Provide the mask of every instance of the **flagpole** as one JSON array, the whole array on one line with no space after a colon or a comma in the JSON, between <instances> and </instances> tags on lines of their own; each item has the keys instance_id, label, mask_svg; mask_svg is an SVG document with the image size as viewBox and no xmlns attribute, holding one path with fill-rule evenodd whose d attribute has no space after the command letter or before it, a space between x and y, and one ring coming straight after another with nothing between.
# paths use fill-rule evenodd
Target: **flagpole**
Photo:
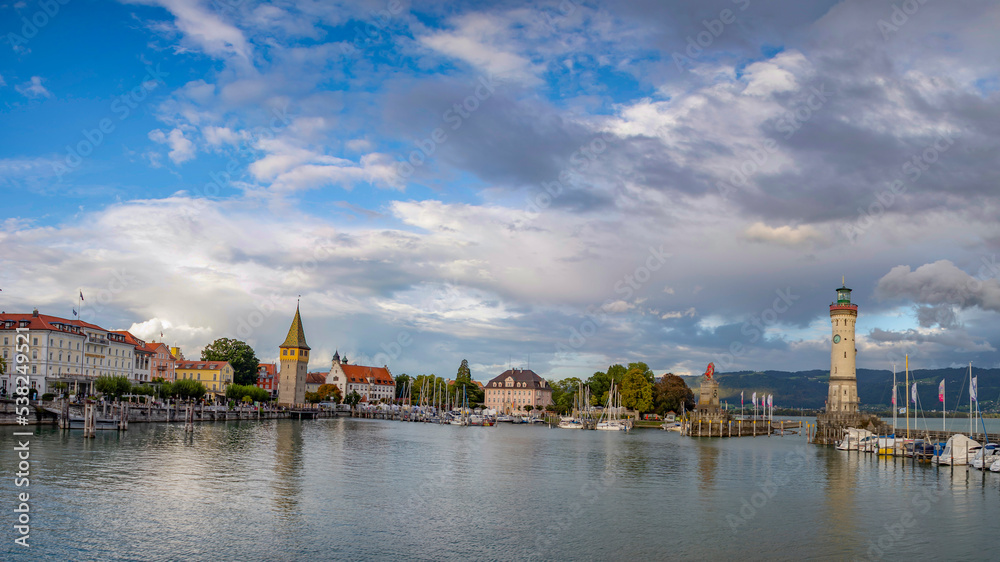
<instances>
[{"instance_id":1,"label":"flagpole","mask_svg":"<svg viewBox=\"0 0 1000 562\"><path fill-rule=\"evenodd\" d=\"M896 367L893 362L893 376L892 397L891 402L893 413L893 432L895 435L896 429L897 419L897 415L898 409L896 397L897 388L896 375Z\"/></svg>"},{"instance_id":2,"label":"flagpole","mask_svg":"<svg viewBox=\"0 0 1000 562\"><path fill-rule=\"evenodd\" d=\"M946 406L944 388L945 384L945 380L943 378L942 383L942 391L941 395L942 407L942 414L943 432L946 432Z\"/></svg>"},{"instance_id":3,"label":"flagpole","mask_svg":"<svg viewBox=\"0 0 1000 562\"><path fill-rule=\"evenodd\" d=\"M969 432L970 436L970 439L973 432L974 426L973 410L973 406L972 385L972 363L970 360L969 367L969 383L970 381L969 408L970 430Z\"/></svg>"},{"instance_id":4,"label":"flagpole","mask_svg":"<svg viewBox=\"0 0 1000 562\"><path fill-rule=\"evenodd\" d=\"M906 437L908 441L910 437L909 424L909 403L910 401L908 396L905 395L909 393L908 370L908 354L905 357L905 392L904 397L906 398L907 406L905 411L906 417Z\"/></svg>"}]
</instances>

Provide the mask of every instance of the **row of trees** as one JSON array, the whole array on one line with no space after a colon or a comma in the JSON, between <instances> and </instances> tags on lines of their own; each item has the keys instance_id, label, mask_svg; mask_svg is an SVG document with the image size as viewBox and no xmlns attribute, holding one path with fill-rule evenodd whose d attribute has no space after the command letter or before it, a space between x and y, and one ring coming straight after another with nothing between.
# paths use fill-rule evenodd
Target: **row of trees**
<instances>
[{"instance_id":1,"label":"row of trees","mask_svg":"<svg viewBox=\"0 0 1000 562\"><path fill-rule=\"evenodd\" d=\"M340 390L337 386L330 384L324 384L319 386L316 392L305 392L305 401L309 403L332 402L339 405L343 400L342 394ZM355 392L351 394L357 394ZM360 395L357 397L360 399Z\"/></svg>"},{"instance_id":2,"label":"row of trees","mask_svg":"<svg viewBox=\"0 0 1000 562\"><path fill-rule=\"evenodd\" d=\"M180 380L170 383L161 378L152 380L152 384L135 385L124 376L105 376L97 377L94 384L94 389L99 393L116 401L127 395L133 395L166 398L197 399L203 398L207 392L206 387L198 381L187 379ZM58 390L65 390L65 383L56 383L61 385Z\"/></svg>"},{"instance_id":3,"label":"row of trees","mask_svg":"<svg viewBox=\"0 0 1000 562\"><path fill-rule=\"evenodd\" d=\"M485 391L476 384L473 380L470 367L467 360L463 359L459 367L454 381L451 385L447 384L447 380L434 374L411 377L404 373L395 377L396 389L396 399L401 400L407 398L407 391L413 404L419 404L424 397L428 402L434 400L436 391L438 398L445 402L453 404L460 404L464 395L467 399L470 406L481 404L485 402Z\"/></svg>"},{"instance_id":4,"label":"row of trees","mask_svg":"<svg viewBox=\"0 0 1000 562\"><path fill-rule=\"evenodd\" d=\"M655 413L664 415L670 411L680 412L682 408L693 409L695 405L694 393L686 384L682 378L671 373L665 375L657 383L651 369L644 362L634 362L624 366L619 364L611 365L606 372L596 372L585 381L572 377L555 382L550 382L553 392L554 411L567 414L572 408L574 399L581 383L590 388L591 406L606 406L612 383L620 390L624 407L641 413Z\"/></svg>"}]
</instances>

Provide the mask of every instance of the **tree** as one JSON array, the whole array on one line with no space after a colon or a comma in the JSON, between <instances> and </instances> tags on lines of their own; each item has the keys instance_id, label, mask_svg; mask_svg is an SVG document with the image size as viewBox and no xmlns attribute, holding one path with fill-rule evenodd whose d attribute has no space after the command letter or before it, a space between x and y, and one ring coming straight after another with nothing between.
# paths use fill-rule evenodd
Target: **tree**
<instances>
[{"instance_id":1,"label":"tree","mask_svg":"<svg viewBox=\"0 0 1000 562\"><path fill-rule=\"evenodd\" d=\"M6 360L2 357L0 357L0 375L4 375L6 372Z\"/></svg>"},{"instance_id":2,"label":"tree","mask_svg":"<svg viewBox=\"0 0 1000 562\"><path fill-rule=\"evenodd\" d=\"M99 392L111 398L116 401L126 394L130 393L132 386L131 382L124 375L112 376L102 375L97 378L95 382L95 389Z\"/></svg>"},{"instance_id":3,"label":"tree","mask_svg":"<svg viewBox=\"0 0 1000 562\"><path fill-rule=\"evenodd\" d=\"M201 361L228 361L234 370L234 383L242 385L253 385L257 384L259 361L253 349L247 344L239 340L224 338L219 338L204 348L201 354Z\"/></svg>"},{"instance_id":4,"label":"tree","mask_svg":"<svg viewBox=\"0 0 1000 562\"><path fill-rule=\"evenodd\" d=\"M654 411L659 415L664 416L671 411L679 414L683 407L689 411L695 408L695 396L693 390L689 388L683 378L668 372L654 387L653 391L654 397Z\"/></svg>"},{"instance_id":5,"label":"tree","mask_svg":"<svg viewBox=\"0 0 1000 562\"><path fill-rule=\"evenodd\" d=\"M457 371L454 388L456 396L462 396L464 390L470 405L484 403L485 393L472 379L471 370L466 359L463 359Z\"/></svg>"},{"instance_id":6,"label":"tree","mask_svg":"<svg viewBox=\"0 0 1000 562\"><path fill-rule=\"evenodd\" d=\"M355 406L360 402L361 398L360 394L356 391L353 391L344 397L344 403L350 405L352 413Z\"/></svg>"},{"instance_id":7,"label":"tree","mask_svg":"<svg viewBox=\"0 0 1000 562\"><path fill-rule=\"evenodd\" d=\"M524 408L526 411L530 413L534 408L534 406L530 404L526 405L525 404Z\"/></svg>"},{"instance_id":8,"label":"tree","mask_svg":"<svg viewBox=\"0 0 1000 562\"><path fill-rule=\"evenodd\" d=\"M57 382L52 385L54 390L56 390L60 396L68 389L69 385L65 382Z\"/></svg>"},{"instance_id":9,"label":"tree","mask_svg":"<svg viewBox=\"0 0 1000 562\"><path fill-rule=\"evenodd\" d=\"M318 387L317 392L320 398L320 401L330 401L339 404L342 400L341 391L336 385L330 384L323 384Z\"/></svg>"},{"instance_id":10,"label":"tree","mask_svg":"<svg viewBox=\"0 0 1000 562\"><path fill-rule=\"evenodd\" d=\"M305 401L308 403L315 404L323 401L318 392L313 392L309 391L305 393Z\"/></svg>"},{"instance_id":11,"label":"tree","mask_svg":"<svg viewBox=\"0 0 1000 562\"><path fill-rule=\"evenodd\" d=\"M651 386L655 381L655 376L653 372L646 363L642 362L634 362L628 364L628 370L630 371L634 369L640 372Z\"/></svg>"},{"instance_id":12,"label":"tree","mask_svg":"<svg viewBox=\"0 0 1000 562\"><path fill-rule=\"evenodd\" d=\"M456 378L456 382L472 382L471 370L467 360L463 358L457 372Z\"/></svg>"},{"instance_id":13,"label":"tree","mask_svg":"<svg viewBox=\"0 0 1000 562\"><path fill-rule=\"evenodd\" d=\"M411 377L403 373L404 374L398 375L394 378L395 382L395 391L397 400L405 398L405 394L406 388L407 383L411 381Z\"/></svg>"},{"instance_id":14,"label":"tree","mask_svg":"<svg viewBox=\"0 0 1000 562\"><path fill-rule=\"evenodd\" d=\"M621 395L622 405L639 413L647 411L651 409L653 404L652 395L652 385L648 382L642 368L636 367L628 370L623 378L621 386Z\"/></svg>"},{"instance_id":15,"label":"tree","mask_svg":"<svg viewBox=\"0 0 1000 562\"><path fill-rule=\"evenodd\" d=\"M183 399L196 400L204 397L207 391L206 387L201 382L191 379L182 379L175 382L171 385L171 389L172 395L177 396Z\"/></svg>"},{"instance_id":16,"label":"tree","mask_svg":"<svg viewBox=\"0 0 1000 562\"><path fill-rule=\"evenodd\" d=\"M564 414L569 412L573 409L574 398L578 391L579 385L581 382L579 378L573 377L554 382L549 381L549 385L552 389L552 400L557 412Z\"/></svg>"},{"instance_id":17,"label":"tree","mask_svg":"<svg viewBox=\"0 0 1000 562\"><path fill-rule=\"evenodd\" d=\"M597 406L604 405L607 401L607 396L611 385L612 379L607 373L598 371L593 374L585 383L591 388L591 405Z\"/></svg>"},{"instance_id":18,"label":"tree","mask_svg":"<svg viewBox=\"0 0 1000 562\"><path fill-rule=\"evenodd\" d=\"M270 400L270 393L266 390L256 386L248 385L231 384L226 387L226 391L225 395L228 400L239 401L264 402Z\"/></svg>"}]
</instances>

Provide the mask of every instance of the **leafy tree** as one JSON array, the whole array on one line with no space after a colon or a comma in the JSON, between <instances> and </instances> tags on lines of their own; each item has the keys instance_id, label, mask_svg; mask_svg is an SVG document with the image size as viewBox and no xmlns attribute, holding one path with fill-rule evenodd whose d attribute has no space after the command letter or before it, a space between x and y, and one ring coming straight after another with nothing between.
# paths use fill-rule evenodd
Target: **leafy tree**
<instances>
[{"instance_id":1,"label":"leafy tree","mask_svg":"<svg viewBox=\"0 0 1000 562\"><path fill-rule=\"evenodd\" d=\"M639 413L648 411L653 407L652 388L652 384L649 383L641 367L637 366L629 369L622 380L621 389L621 393L622 405L627 408L632 409Z\"/></svg>"},{"instance_id":2,"label":"leafy tree","mask_svg":"<svg viewBox=\"0 0 1000 562\"><path fill-rule=\"evenodd\" d=\"M68 390L69 385L65 382L57 382L52 385L54 390L58 391L58 394L61 396L64 392Z\"/></svg>"},{"instance_id":3,"label":"leafy tree","mask_svg":"<svg viewBox=\"0 0 1000 562\"><path fill-rule=\"evenodd\" d=\"M666 373L659 382L654 385L653 393L654 409L655 413L664 416L671 411L678 413L682 412L682 407L688 410L695 409L695 396L693 390L689 388L683 378L671 373Z\"/></svg>"},{"instance_id":4,"label":"leafy tree","mask_svg":"<svg viewBox=\"0 0 1000 562\"><path fill-rule=\"evenodd\" d=\"M352 413L355 406L360 402L361 398L360 394L356 391L353 391L344 397L344 403L350 405Z\"/></svg>"},{"instance_id":5,"label":"leafy tree","mask_svg":"<svg viewBox=\"0 0 1000 562\"><path fill-rule=\"evenodd\" d=\"M136 395L147 396L154 396L156 393L155 389L151 385L145 384L133 387L131 393Z\"/></svg>"},{"instance_id":6,"label":"leafy tree","mask_svg":"<svg viewBox=\"0 0 1000 562\"><path fill-rule=\"evenodd\" d=\"M341 391L336 385L330 384L324 384L319 386L317 393L322 401L330 401L336 404L341 403L342 399Z\"/></svg>"},{"instance_id":7,"label":"leafy tree","mask_svg":"<svg viewBox=\"0 0 1000 562\"><path fill-rule=\"evenodd\" d=\"M171 391L172 395L177 396L183 399L196 400L204 397L207 391L206 387L201 382L191 379L182 379L175 382L171 385Z\"/></svg>"},{"instance_id":8,"label":"leafy tree","mask_svg":"<svg viewBox=\"0 0 1000 562\"><path fill-rule=\"evenodd\" d=\"M314 404L318 403L322 401L322 399L318 392L312 392L310 391L305 393L305 401L308 403Z\"/></svg>"},{"instance_id":9,"label":"leafy tree","mask_svg":"<svg viewBox=\"0 0 1000 562\"><path fill-rule=\"evenodd\" d=\"M247 385L231 384L226 387L226 391L225 395L228 400L238 401L265 402L270 400L270 393L266 390L253 385Z\"/></svg>"},{"instance_id":10,"label":"leafy tree","mask_svg":"<svg viewBox=\"0 0 1000 562\"><path fill-rule=\"evenodd\" d=\"M471 370L467 360L463 359L458 369L456 376L456 382L472 382Z\"/></svg>"},{"instance_id":11,"label":"leafy tree","mask_svg":"<svg viewBox=\"0 0 1000 562\"><path fill-rule=\"evenodd\" d=\"M651 386L655 381L655 376L653 372L646 363L642 362L634 362L628 364L628 370L630 371L634 369L640 372Z\"/></svg>"},{"instance_id":12,"label":"leafy tree","mask_svg":"<svg viewBox=\"0 0 1000 562\"><path fill-rule=\"evenodd\" d=\"M227 338L219 338L204 348L201 354L201 361L228 361L234 370L234 383L242 385L253 385L257 384L259 361L253 349L243 341Z\"/></svg>"},{"instance_id":13,"label":"leafy tree","mask_svg":"<svg viewBox=\"0 0 1000 562\"><path fill-rule=\"evenodd\" d=\"M163 382L157 385L157 396L162 399L174 396L173 383Z\"/></svg>"},{"instance_id":14,"label":"leafy tree","mask_svg":"<svg viewBox=\"0 0 1000 562\"><path fill-rule=\"evenodd\" d=\"M400 399L405 398L404 393L406 389L406 384L411 381L411 377L410 377L404 373L399 375L394 378L395 384L396 399Z\"/></svg>"},{"instance_id":15,"label":"leafy tree","mask_svg":"<svg viewBox=\"0 0 1000 562\"><path fill-rule=\"evenodd\" d=\"M616 364L609 367L607 371L608 376L614 381L616 385L620 387L621 384L624 377L627 372L627 368L619 364Z\"/></svg>"},{"instance_id":16,"label":"leafy tree","mask_svg":"<svg viewBox=\"0 0 1000 562\"><path fill-rule=\"evenodd\" d=\"M130 393L132 386L131 382L124 375L112 376L102 375L97 378L95 382L95 389L99 392L111 398L116 401L126 394Z\"/></svg>"},{"instance_id":17,"label":"leafy tree","mask_svg":"<svg viewBox=\"0 0 1000 562\"><path fill-rule=\"evenodd\" d=\"M524 408L526 411L530 413L534 408L534 406L530 404L526 405L525 404Z\"/></svg>"},{"instance_id":18,"label":"leafy tree","mask_svg":"<svg viewBox=\"0 0 1000 562\"><path fill-rule=\"evenodd\" d=\"M2 357L0 357L0 375L2 375L6 373L6 360Z\"/></svg>"},{"instance_id":19,"label":"leafy tree","mask_svg":"<svg viewBox=\"0 0 1000 562\"><path fill-rule=\"evenodd\" d=\"M591 405L598 406L606 403L612 380L608 373L597 371L585 382L591 388Z\"/></svg>"},{"instance_id":20,"label":"leafy tree","mask_svg":"<svg viewBox=\"0 0 1000 562\"><path fill-rule=\"evenodd\" d=\"M570 412L573 407L574 398L579 390L580 379L575 377L571 377L555 382L549 381L549 385L552 389L552 397L555 409L559 413L564 414Z\"/></svg>"}]
</instances>

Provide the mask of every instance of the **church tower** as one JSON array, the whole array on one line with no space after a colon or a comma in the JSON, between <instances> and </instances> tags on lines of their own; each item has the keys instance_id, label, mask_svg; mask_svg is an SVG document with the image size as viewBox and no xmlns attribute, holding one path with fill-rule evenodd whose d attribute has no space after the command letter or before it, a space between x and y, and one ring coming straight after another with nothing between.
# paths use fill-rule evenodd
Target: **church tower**
<instances>
[{"instance_id":1,"label":"church tower","mask_svg":"<svg viewBox=\"0 0 1000 562\"><path fill-rule=\"evenodd\" d=\"M310 348L306 342L298 305L285 341L279 346L280 352L280 371L278 401L280 406L295 406L305 403L305 391Z\"/></svg>"},{"instance_id":2,"label":"church tower","mask_svg":"<svg viewBox=\"0 0 1000 562\"><path fill-rule=\"evenodd\" d=\"M857 392L855 326L858 313L858 306L851 303L851 290L842 282L842 287L837 289L837 301L830 305L830 313L832 332L831 362L828 397L826 410L827 414L858 414L858 402Z\"/></svg>"}]
</instances>

